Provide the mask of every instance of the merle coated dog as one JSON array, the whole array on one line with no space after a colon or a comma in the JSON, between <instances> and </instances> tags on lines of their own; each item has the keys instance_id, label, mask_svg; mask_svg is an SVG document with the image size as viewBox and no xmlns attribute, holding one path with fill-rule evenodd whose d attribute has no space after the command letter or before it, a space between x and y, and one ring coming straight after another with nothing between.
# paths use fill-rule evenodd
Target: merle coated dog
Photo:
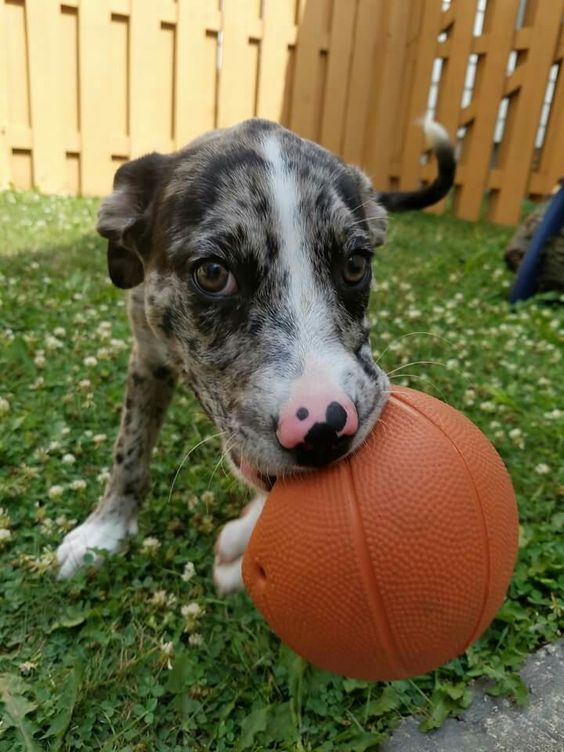
<instances>
[{"instance_id":1,"label":"merle coated dog","mask_svg":"<svg viewBox=\"0 0 564 752\"><path fill-rule=\"evenodd\" d=\"M254 118L229 129L212 131L171 156L153 153L125 164L117 170L112 194L101 205L97 230L108 240L108 267L112 283L129 292L129 313L135 341L129 363L126 393L110 476L102 500L86 521L68 534L58 550L61 577L69 576L80 566L88 549L116 551L125 537L137 530L137 511L148 487L149 463L158 432L179 377L186 381L223 438L224 448L235 473L260 492L243 515L225 526L216 545L215 582L222 593L241 587L240 558L275 477L326 465L354 451L371 431L386 402L390 382L372 358L366 314L371 284L371 261L375 248L385 241L388 212L425 208L444 197L454 182L455 163L453 149L443 128L432 121L424 124L428 145L437 156L438 174L433 183L413 192L376 192L365 175L319 146L271 122Z\"/></svg>"}]
</instances>

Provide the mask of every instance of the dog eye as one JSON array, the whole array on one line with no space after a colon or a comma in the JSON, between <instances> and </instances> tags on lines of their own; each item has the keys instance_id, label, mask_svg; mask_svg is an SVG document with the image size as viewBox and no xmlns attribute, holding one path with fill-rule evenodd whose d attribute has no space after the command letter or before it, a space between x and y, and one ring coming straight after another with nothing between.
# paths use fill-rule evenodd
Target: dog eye
<instances>
[{"instance_id":1,"label":"dog eye","mask_svg":"<svg viewBox=\"0 0 564 752\"><path fill-rule=\"evenodd\" d=\"M363 281L368 271L370 264L368 259L365 255L358 253L354 253L349 256L344 265L342 271L342 275L345 282L350 285L355 285Z\"/></svg>"},{"instance_id":2,"label":"dog eye","mask_svg":"<svg viewBox=\"0 0 564 752\"><path fill-rule=\"evenodd\" d=\"M199 264L194 271L193 276L196 286L205 293L213 295L220 295L227 296L235 294L238 290L237 283L233 274L225 267L216 261L211 260Z\"/></svg>"}]
</instances>

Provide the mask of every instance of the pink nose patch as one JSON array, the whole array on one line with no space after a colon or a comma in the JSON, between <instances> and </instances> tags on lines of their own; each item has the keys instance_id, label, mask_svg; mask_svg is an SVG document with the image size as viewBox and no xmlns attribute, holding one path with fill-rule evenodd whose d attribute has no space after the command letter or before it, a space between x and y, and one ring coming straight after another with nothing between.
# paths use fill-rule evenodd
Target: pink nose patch
<instances>
[{"instance_id":1,"label":"pink nose patch","mask_svg":"<svg viewBox=\"0 0 564 752\"><path fill-rule=\"evenodd\" d=\"M310 430L317 424L325 425L329 429L334 431L337 437L354 435L358 428L358 416L353 403L344 393L332 394L327 392L319 394L305 394L295 395L281 410L276 434L280 445L288 450L306 442L306 438Z\"/></svg>"}]
</instances>

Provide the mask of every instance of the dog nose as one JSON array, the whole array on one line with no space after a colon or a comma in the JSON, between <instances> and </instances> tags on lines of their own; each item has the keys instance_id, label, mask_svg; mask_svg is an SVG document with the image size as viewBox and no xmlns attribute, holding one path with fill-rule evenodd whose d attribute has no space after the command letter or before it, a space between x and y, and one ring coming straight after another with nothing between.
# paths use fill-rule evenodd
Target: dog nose
<instances>
[{"instance_id":1,"label":"dog nose","mask_svg":"<svg viewBox=\"0 0 564 752\"><path fill-rule=\"evenodd\" d=\"M292 451L298 464L306 466L323 466L337 459L346 453L358 428L358 414L352 401L345 395L334 396L304 395L292 400L280 413L276 434L281 447Z\"/></svg>"}]
</instances>

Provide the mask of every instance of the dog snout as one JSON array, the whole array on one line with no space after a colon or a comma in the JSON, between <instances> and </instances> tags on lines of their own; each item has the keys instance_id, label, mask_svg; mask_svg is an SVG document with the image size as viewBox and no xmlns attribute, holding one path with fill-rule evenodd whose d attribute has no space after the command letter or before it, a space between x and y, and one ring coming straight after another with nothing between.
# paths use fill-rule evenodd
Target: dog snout
<instances>
[{"instance_id":1,"label":"dog snout","mask_svg":"<svg viewBox=\"0 0 564 752\"><path fill-rule=\"evenodd\" d=\"M283 448L292 451L297 464L305 466L322 466L334 461L349 451L352 439L358 429L358 414L352 401L344 394L304 395L296 395L280 412L276 434L278 441Z\"/></svg>"}]
</instances>

